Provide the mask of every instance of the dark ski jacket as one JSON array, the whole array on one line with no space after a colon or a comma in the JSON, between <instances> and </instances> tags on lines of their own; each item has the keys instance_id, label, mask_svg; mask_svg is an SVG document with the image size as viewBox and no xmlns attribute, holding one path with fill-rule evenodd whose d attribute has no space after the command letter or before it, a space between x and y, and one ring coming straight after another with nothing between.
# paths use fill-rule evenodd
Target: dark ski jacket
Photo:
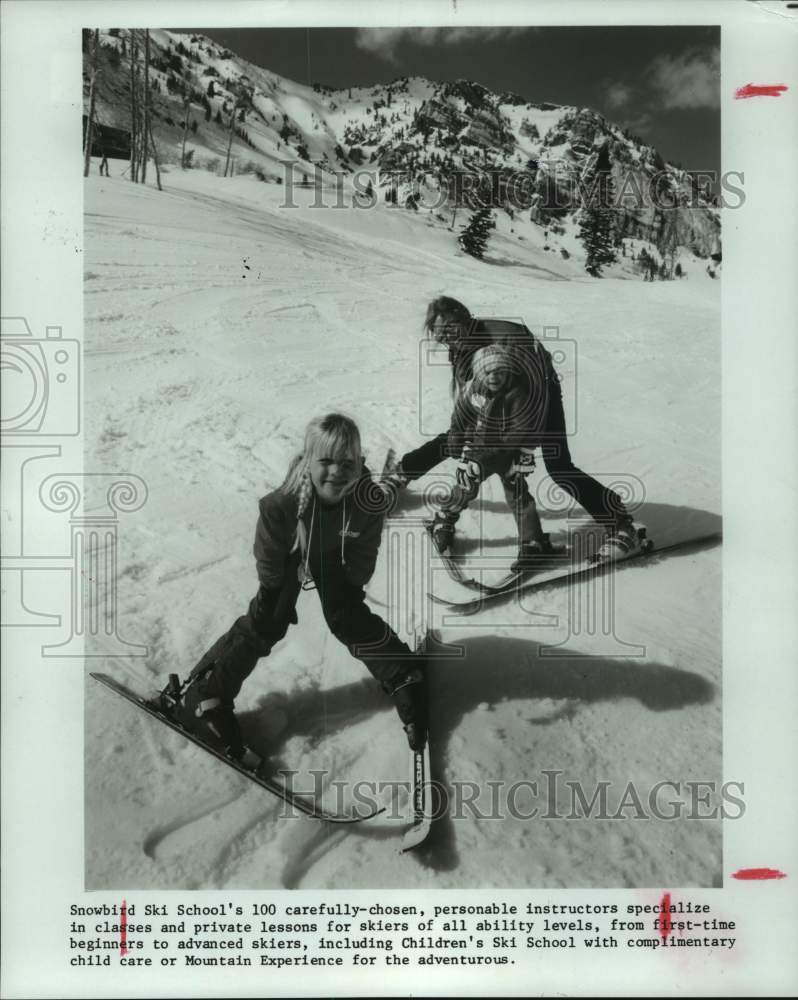
<instances>
[{"instance_id":1,"label":"dark ski jacket","mask_svg":"<svg viewBox=\"0 0 798 1000\"><path fill-rule=\"evenodd\" d=\"M345 581L357 587L363 587L373 575L381 539L384 511L375 509L373 501L369 504L368 495L375 487L366 468L354 489L337 504L330 506L311 500L302 516L306 539L314 559L320 555L322 567L334 574L342 570ZM269 590L281 589L286 583L293 587L298 569L305 559L298 532L298 502L296 496L276 490L260 500L254 548L258 576L261 586Z\"/></svg>"},{"instance_id":2,"label":"dark ski jacket","mask_svg":"<svg viewBox=\"0 0 798 1000\"><path fill-rule=\"evenodd\" d=\"M480 348L493 344L506 348L514 359L522 376L530 383L539 383L543 386L552 379L557 380L550 354L525 325L501 319L481 319L475 318L463 337L449 345L449 359L453 372L453 388L461 389L473 376L472 364L474 355Z\"/></svg>"},{"instance_id":3,"label":"dark ski jacket","mask_svg":"<svg viewBox=\"0 0 798 1000\"><path fill-rule=\"evenodd\" d=\"M462 388L454 409L449 436L449 452L490 466L522 449L534 449L541 444L545 431L548 408L548 394L535 383L529 384L516 375L510 383L494 395L488 395L473 379Z\"/></svg>"}]
</instances>

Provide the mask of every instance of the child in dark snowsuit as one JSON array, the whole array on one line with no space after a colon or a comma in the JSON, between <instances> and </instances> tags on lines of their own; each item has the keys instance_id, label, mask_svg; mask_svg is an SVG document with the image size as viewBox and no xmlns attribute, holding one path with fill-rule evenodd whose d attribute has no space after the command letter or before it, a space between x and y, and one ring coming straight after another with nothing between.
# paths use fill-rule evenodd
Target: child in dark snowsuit
<instances>
[{"instance_id":1,"label":"child in dark snowsuit","mask_svg":"<svg viewBox=\"0 0 798 1000\"><path fill-rule=\"evenodd\" d=\"M261 499L254 549L260 587L247 612L209 649L192 671L178 712L182 724L239 759L245 752L233 706L242 685L261 657L265 657L297 620L295 605L304 581L315 581L329 630L361 660L392 698L413 749L421 749L426 739L426 708L424 702L423 663L365 603L364 587L373 573L381 538L384 504L374 503L372 482L362 463L359 429L351 420L336 413L312 421L307 429L303 452L294 460L281 487Z\"/></svg>"},{"instance_id":2,"label":"child in dark snowsuit","mask_svg":"<svg viewBox=\"0 0 798 1000\"><path fill-rule=\"evenodd\" d=\"M450 496L440 507L431 526L431 532L436 548L443 553L452 546L455 524L462 512L476 496L481 483L493 474L499 475L508 505L513 512L519 532L519 552L512 569L520 569L550 548L548 536L543 533L535 502L528 489L526 475L534 464L532 451L536 443L536 404L527 381L519 375L518 366L509 350L496 344L478 349L472 360L472 379L465 383L458 395L447 440L447 453L454 457L458 456L457 483Z\"/></svg>"}]
</instances>

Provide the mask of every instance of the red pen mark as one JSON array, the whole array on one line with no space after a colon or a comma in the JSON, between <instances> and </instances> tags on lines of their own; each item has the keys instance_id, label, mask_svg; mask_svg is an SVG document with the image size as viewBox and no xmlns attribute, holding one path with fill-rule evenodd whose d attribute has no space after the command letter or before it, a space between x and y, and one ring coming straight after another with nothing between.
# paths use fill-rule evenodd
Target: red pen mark
<instances>
[{"instance_id":1,"label":"red pen mark","mask_svg":"<svg viewBox=\"0 0 798 1000\"><path fill-rule=\"evenodd\" d=\"M732 875L733 878L741 880L761 880L778 879L787 878L786 873L770 868L751 868L747 869L740 869Z\"/></svg>"},{"instance_id":2,"label":"red pen mark","mask_svg":"<svg viewBox=\"0 0 798 1000\"><path fill-rule=\"evenodd\" d=\"M671 898L670 893L665 893L662 898L660 906L661 913L660 924L660 934L664 942L672 930L672 923L670 915Z\"/></svg>"},{"instance_id":3,"label":"red pen mark","mask_svg":"<svg viewBox=\"0 0 798 1000\"><path fill-rule=\"evenodd\" d=\"M734 96L735 99L743 99L760 96L775 97L779 97L784 92L788 90L787 85L757 85L750 83L736 89Z\"/></svg>"},{"instance_id":4,"label":"red pen mark","mask_svg":"<svg viewBox=\"0 0 798 1000\"><path fill-rule=\"evenodd\" d=\"M126 901L123 899L121 906L120 939L121 937L120 950L121 957L125 957L128 953L127 942L127 912Z\"/></svg>"}]
</instances>

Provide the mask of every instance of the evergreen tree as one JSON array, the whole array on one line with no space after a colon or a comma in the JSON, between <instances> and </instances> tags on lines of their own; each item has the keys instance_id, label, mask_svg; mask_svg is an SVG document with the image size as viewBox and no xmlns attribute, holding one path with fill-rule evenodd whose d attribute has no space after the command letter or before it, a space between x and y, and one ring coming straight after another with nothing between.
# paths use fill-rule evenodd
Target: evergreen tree
<instances>
[{"instance_id":1,"label":"evergreen tree","mask_svg":"<svg viewBox=\"0 0 798 1000\"><path fill-rule=\"evenodd\" d=\"M482 259L486 249L490 231L494 229L496 225L492 210L487 206L474 212L458 238L459 245L466 253L478 259Z\"/></svg>"},{"instance_id":2,"label":"evergreen tree","mask_svg":"<svg viewBox=\"0 0 798 1000\"><path fill-rule=\"evenodd\" d=\"M578 236L584 245L586 253L585 270L594 277L600 277L602 267L616 261L614 230L615 200L610 161L607 147L603 146L599 152L594 169L588 180L586 189L589 193L587 203L584 208Z\"/></svg>"}]
</instances>

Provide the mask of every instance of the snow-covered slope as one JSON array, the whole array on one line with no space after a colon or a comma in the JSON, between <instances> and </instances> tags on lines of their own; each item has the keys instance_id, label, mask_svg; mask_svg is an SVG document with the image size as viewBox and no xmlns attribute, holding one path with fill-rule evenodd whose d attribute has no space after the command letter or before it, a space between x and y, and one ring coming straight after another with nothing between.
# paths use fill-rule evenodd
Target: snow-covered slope
<instances>
[{"instance_id":1,"label":"snow-covered slope","mask_svg":"<svg viewBox=\"0 0 798 1000\"><path fill-rule=\"evenodd\" d=\"M380 201L394 188L401 206L416 197L435 225L437 214L451 215L453 193L462 204L473 204L476 187L497 206L510 207L514 226L526 236L538 226L546 229L552 222L573 221L581 206L580 186L600 146L608 146L618 194L625 194L615 222L621 235L660 244L674 235L678 244L705 257L719 250L719 213L682 168L666 163L653 147L591 109L532 102L512 93L497 94L470 80L440 84L421 77L401 77L389 84L335 90L322 84L306 86L249 63L203 35L161 31L151 32L151 69L154 135L164 161L179 164L183 145L184 96L188 95L190 128L185 145L194 165L221 172L227 160L230 116L236 106L232 152L234 173L255 172L271 184L285 182L286 162L294 163L297 175L349 175L356 170L370 169ZM118 29L102 33L96 116L102 124L130 129L130 31ZM240 107L235 104L242 85L251 95L251 105Z\"/></svg>"},{"instance_id":2,"label":"snow-covered slope","mask_svg":"<svg viewBox=\"0 0 798 1000\"><path fill-rule=\"evenodd\" d=\"M372 468L378 467L389 443L402 450L448 423L447 371L438 367L425 374L423 406L419 408L419 343L425 304L435 294L453 293L479 314L522 318L532 327L557 327L566 347L561 365L576 462L607 481L634 475L645 487L641 516L658 542L718 526L720 510L719 285L687 262L688 280L645 284L621 263L610 278L595 282L574 261L543 250L543 240L501 231L491 242L490 266L457 253L451 233L418 214L381 204L369 212L310 208L314 191L296 189L296 209L281 208L281 188L246 176L223 180L205 171L167 172L162 193L115 176L86 182L85 342L87 469L138 473L149 485L148 504L120 527L118 594L121 636L150 647L144 659L110 660L101 666L143 691L161 685L170 671L184 673L243 610L257 587L251 550L259 497L278 484L311 416L338 408L358 419ZM720 550L709 549L621 570L615 577L614 637L573 626L575 589L555 588L460 621L433 620L446 641L462 643L465 658L436 662L431 669L434 771L452 799L464 782L503 781L503 793L518 782L538 781L540 816L524 819L531 804L521 789L512 813L497 821L466 815L440 819L422 853L398 856L406 792L381 785L387 815L351 830L330 830L309 819L280 819L280 804L90 681L86 689L86 883L88 888L608 886L712 885L720 874L720 821L545 819L545 770L563 771L560 781L580 781L588 798L599 781L612 781L611 809L631 779L643 794L660 780L688 781L721 779L720 628ZM278 765L297 770L296 788L313 789L312 769L327 769L332 780L388 783L406 778L406 744L395 714L362 665L328 634L314 592L300 596L299 622L248 680L238 703L247 736ZM495 482L461 523L464 539L475 546L481 523L486 555L501 556L513 550L513 526ZM384 545L370 590L375 608L404 630L427 613L424 602L387 610L395 568ZM392 531L418 541L428 478L409 490ZM558 536L569 526L548 498L545 528ZM408 570L417 589L426 585L417 568ZM540 651L562 642L559 657Z\"/></svg>"}]
</instances>

